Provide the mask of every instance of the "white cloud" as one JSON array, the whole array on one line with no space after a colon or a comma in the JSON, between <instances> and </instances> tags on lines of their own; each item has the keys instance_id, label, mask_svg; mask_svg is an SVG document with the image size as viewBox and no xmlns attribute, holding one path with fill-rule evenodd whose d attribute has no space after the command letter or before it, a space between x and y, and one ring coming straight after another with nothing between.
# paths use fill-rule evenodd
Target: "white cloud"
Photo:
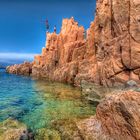
<instances>
[{"instance_id":1,"label":"white cloud","mask_svg":"<svg viewBox=\"0 0 140 140\"><path fill-rule=\"evenodd\" d=\"M24 53L0 53L0 59L4 59L2 60L7 59L5 60L9 59L7 60L11 59L9 60L14 59L19 59L22 60L20 59L27 60L33 60L35 55L37 54L30 54L26 53L28 54Z\"/></svg>"}]
</instances>

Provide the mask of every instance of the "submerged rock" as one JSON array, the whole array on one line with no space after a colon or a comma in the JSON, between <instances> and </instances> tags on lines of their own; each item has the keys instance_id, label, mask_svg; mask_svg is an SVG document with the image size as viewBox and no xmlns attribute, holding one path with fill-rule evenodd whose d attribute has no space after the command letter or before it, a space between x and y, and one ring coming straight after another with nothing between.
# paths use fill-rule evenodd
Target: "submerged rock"
<instances>
[{"instance_id":1,"label":"submerged rock","mask_svg":"<svg viewBox=\"0 0 140 140\"><path fill-rule=\"evenodd\" d=\"M115 94L107 97L98 105L96 110L96 114L95 116L88 119L83 120L77 124L77 125L80 130L81 134L83 134L85 140L126 140L124 139L131 140L139 140L140 138L140 112L139 107L140 109L140 102L139 104L140 98L140 94L139 92L131 91L123 91L125 92Z\"/></svg>"},{"instance_id":2,"label":"submerged rock","mask_svg":"<svg viewBox=\"0 0 140 140\"><path fill-rule=\"evenodd\" d=\"M42 50L42 54L35 57L33 64L24 64L7 67L7 72L17 74L30 75L37 77L41 77L56 81L67 83L82 87L83 92L88 99L95 104L99 104L96 110L96 116L90 118L80 122L67 124L63 127L64 122L56 124L56 129L61 132L62 137L66 139L74 139L74 135L77 139L94 140L140 140L140 93L135 91L125 91L111 95L106 94L107 92L99 86L91 86L89 82L108 87L115 87L124 86L126 82L129 87L136 86L140 81L140 27L140 20L139 16L140 10L140 4L139 0L98 0L97 2L95 21L91 23L89 30L87 31L87 35L85 38L85 32L83 27L79 27L77 22L72 18L63 20L62 28L60 34L52 33L47 33L47 38L45 47ZM82 80L88 81L88 85L82 83ZM101 102L99 101L107 95L107 97Z\"/></svg>"},{"instance_id":3,"label":"submerged rock","mask_svg":"<svg viewBox=\"0 0 140 140\"><path fill-rule=\"evenodd\" d=\"M80 83L81 79L90 79L90 75L92 74L90 70L95 61L95 55L94 57L95 52L94 49L94 37L93 39L94 35L93 28L94 30L94 24L92 21L90 29L87 31L84 30L83 26L78 26L78 22L75 21L74 18L70 18L72 19L64 19L62 23L62 26L61 31L59 34L53 33L47 33L46 36L46 42L45 46L42 50L42 54L40 55L35 56L35 58L31 67L24 64L7 67L7 72L17 74L30 75L41 78L46 78L50 80L62 82L66 83L75 84L76 86L80 86Z\"/></svg>"},{"instance_id":4,"label":"submerged rock","mask_svg":"<svg viewBox=\"0 0 140 140\"><path fill-rule=\"evenodd\" d=\"M83 140L83 137L79 130L77 126L76 121L79 121L77 120L59 120L61 121L53 122L53 128L54 128L60 133L61 139L62 140Z\"/></svg>"},{"instance_id":5,"label":"submerged rock","mask_svg":"<svg viewBox=\"0 0 140 140\"><path fill-rule=\"evenodd\" d=\"M44 128L37 130L35 138L35 140L61 140L61 138L59 132L55 131L57 130L52 130L51 128L51 130Z\"/></svg>"},{"instance_id":6,"label":"submerged rock","mask_svg":"<svg viewBox=\"0 0 140 140\"><path fill-rule=\"evenodd\" d=\"M21 135L22 135L23 131L27 129L25 125L15 120L9 119L8 120L4 120L6 121L0 123L0 140L19 140Z\"/></svg>"}]
</instances>

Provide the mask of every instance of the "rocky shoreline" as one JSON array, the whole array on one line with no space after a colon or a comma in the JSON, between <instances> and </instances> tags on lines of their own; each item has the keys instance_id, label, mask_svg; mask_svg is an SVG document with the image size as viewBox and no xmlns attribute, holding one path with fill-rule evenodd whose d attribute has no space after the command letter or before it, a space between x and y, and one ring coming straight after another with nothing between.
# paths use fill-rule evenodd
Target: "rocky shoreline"
<instances>
[{"instance_id":1,"label":"rocky shoreline","mask_svg":"<svg viewBox=\"0 0 140 140\"><path fill-rule=\"evenodd\" d=\"M96 14L94 22L92 22L87 32L82 26L79 27L77 22L72 18L63 20L60 34L52 33L46 33L46 45L42 50L42 54L35 57L34 61L32 63L26 62L23 64L6 67L7 72L10 73L24 75L28 75L40 78L44 78L49 80L67 83L81 87L85 95L92 103L97 104L96 115L88 119L76 123L78 131L83 137L73 138L71 139L78 140L82 139L87 140L140 140L140 113L139 108L140 94L137 87L135 88L130 87L129 89L120 88L120 89L113 92L109 88L116 87L124 87L124 85L130 81L135 81L139 86L140 80L140 65L139 61L140 57L140 20L139 16L140 10L140 4L139 0L113 0L115 1L98 0L96 6Z\"/></svg>"},{"instance_id":2,"label":"rocky shoreline","mask_svg":"<svg viewBox=\"0 0 140 140\"><path fill-rule=\"evenodd\" d=\"M62 23L62 27L59 34L53 33L46 33L46 42L45 46L42 50L42 54L35 56L33 63L29 65L25 63L26 64L17 65L6 68L9 73L24 74L32 75L38 77L43 77L50 80L55 81L73 84L79 86L82 80L84 80L108 87L118 86L130 80L138 82L140 81L140 65L139 61L140 55L139 51L140 41L139 15L140 11L140 5L138 0L133 1L127 0L123 1L119 0L119 1L116 0L112 2L104 0L102 1L97 1L96 8L96 13L94 22L92 22L89 28L86 32L83 26L78 26L78 22L75 21L73 17L70 19L64 19Z\"/></svg>"},{"instance_id":3,"label":"rocky shoreline","mask_svg":"<svg viewBox=\"0 0 140 140\"><path fill-rule=\"evenodd\" d=\"M136 89L130 90L121 91L114 93L116 94L107 95L99 104L96 109L96 115L92 116L89 118L84 119L84 118L72 120L71 119L67 120L52 121L51 123L52 129L50 130L46 128L44 128L40 129L33 133L36 140L50 140L51 137L52 139L53 140L67 140L65 139L74 140L122 140L126 139L131 140L139 140L140 138L140 112L139 110L140 106L139 102L140 98L140 92L136 91ZM9 119L5 121L0 123L0 139L3 140L18 140L24 131L27 131L26 125L23 124L17 121L12 119Z\"/></svg>"}]
</instances>

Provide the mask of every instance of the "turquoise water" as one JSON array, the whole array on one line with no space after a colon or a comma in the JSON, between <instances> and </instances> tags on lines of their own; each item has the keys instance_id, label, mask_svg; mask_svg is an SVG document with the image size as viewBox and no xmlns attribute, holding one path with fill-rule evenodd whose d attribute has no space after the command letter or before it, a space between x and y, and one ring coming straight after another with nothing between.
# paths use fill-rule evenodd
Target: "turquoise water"
<instances>
[{"instance_id":1,"label":"turquoise water","mask_svg":"<svg viewBox=\"0 0 140 140\"><path fill-rule=\"evenodd\" d=\"M9 118L11 118L20 122L24 123L27 127L32 129L33 130L38 130L42 128L46 128L50 129L52 127L51 125L52 121L65 120L73 119L78 118L78 119L82 118L87 117L94 114L95 112L95 108L87 103L82 97L79 89L72 87L68 85L56 83L53 83L42 80L36 80L29 77L20 76L9 74L6 73L5 70L0 70L0 122L2 122L8 119Z\"/></svg>"}]
</instances>

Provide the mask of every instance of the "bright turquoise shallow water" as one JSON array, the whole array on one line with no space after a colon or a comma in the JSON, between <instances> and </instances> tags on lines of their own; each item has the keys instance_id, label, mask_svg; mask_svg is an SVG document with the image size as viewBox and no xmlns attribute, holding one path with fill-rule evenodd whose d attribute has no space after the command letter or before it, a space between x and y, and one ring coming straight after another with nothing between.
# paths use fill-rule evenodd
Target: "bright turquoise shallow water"
<instances>
[{"instance_id":1,"label":"bright turquoise shallow water","mask_svg":"<svg viewBox=\"0 0 140 140\"><path fill-rule=\"evenodd\" d=\"M70 86L63 84L55 83L51 83L41 80L35 80L29 77L17 76L18 75L7 74L4 70L0 70L0 122L1 122L9 118L11 118L19 121L24 123L27 127L32 129L35 130L42 128L49 128L52 121L62 120L67 119L71 119L78 118L87 117L93 114L94 114L95 108L92 106L88 104L82 99L80 90Z\"/></svg>"}]
</instances>

